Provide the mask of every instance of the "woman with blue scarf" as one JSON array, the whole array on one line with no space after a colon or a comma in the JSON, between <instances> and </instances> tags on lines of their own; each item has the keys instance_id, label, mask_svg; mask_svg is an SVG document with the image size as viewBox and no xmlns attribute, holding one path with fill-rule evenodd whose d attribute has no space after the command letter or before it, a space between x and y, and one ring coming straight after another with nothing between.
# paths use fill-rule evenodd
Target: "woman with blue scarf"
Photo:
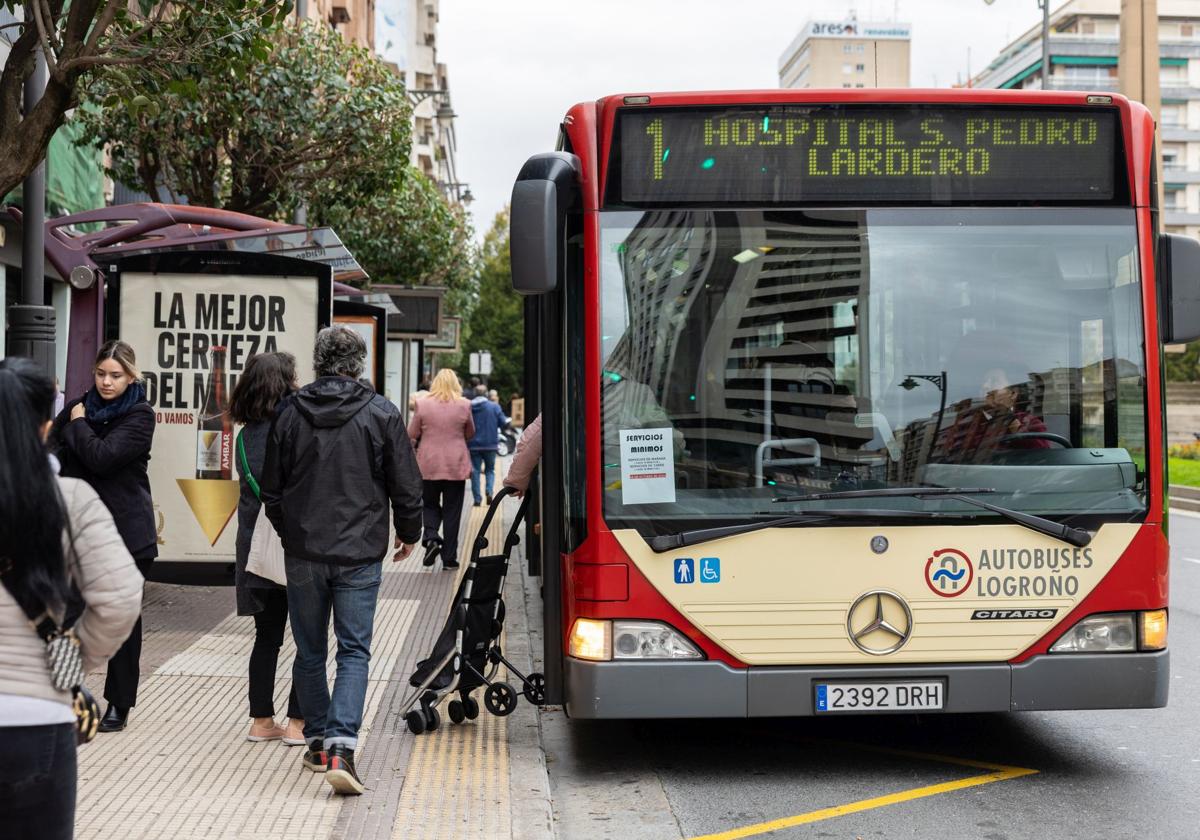
<instances>
[{"instance_id":1,"label":"woman with blue scarf","mask_svg":"<svg viewBox=\"0 0 1200 840\"><path fill-rule=\"evenodd\" d=\"M147 470L156 419L154 410L147 401L133 349L120 340L105 343L97 355L94 370L94 386L80 399L69 401L54 422L52 437L63 476L82 479L92 486L111 513L121 537L144 578L157 554L157 533ZM99 728L102 733L125 729L130 710L136 703L143 627L140 616L127 640L109 662L104 695L109 704Z\"/></svg>"}]
</instances>

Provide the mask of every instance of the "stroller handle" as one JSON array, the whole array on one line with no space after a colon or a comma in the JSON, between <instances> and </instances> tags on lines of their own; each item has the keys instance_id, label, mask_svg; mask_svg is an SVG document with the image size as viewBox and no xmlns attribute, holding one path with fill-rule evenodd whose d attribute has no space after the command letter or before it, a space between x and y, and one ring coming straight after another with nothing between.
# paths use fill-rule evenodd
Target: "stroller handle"
<instances>
[{"instance_id":1,"label":"stroller handle","mask_svg":"<svg viewBox=\"0 0 1200 840\"><path fill-rule=\"evenodd\" d=\"M505 486L494 497L488 508L483 521L478 531L474 547L478 552L487 547L488 542L485 535L493 518L500 509L501 504L504 498L516 492L513 488ZM516 521L520 522L520 513ZM524 508L523 502L522 509L523 514Z\"/></svg>"}]
</instances>

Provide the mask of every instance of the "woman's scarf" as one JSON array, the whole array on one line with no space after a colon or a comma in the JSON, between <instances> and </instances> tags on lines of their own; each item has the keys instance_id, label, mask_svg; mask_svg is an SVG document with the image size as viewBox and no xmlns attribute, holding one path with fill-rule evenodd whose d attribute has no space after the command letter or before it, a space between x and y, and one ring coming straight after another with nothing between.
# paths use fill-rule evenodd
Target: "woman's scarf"
<instances>
[{"instance_id":1,"label":"woman's scarf","mask_svg":"<svg viewBox=\"0 0 1200 840\"><path fill-rule=\"evenodd\" d=\"M104 400L95 388L89 389L84 398L85 416L89 422L103 424L121 417L130 411L136 404L145 400L145 389L141 382L133 382L129 386L122 395L112 400Z\"/></svg>"}]
</instances>

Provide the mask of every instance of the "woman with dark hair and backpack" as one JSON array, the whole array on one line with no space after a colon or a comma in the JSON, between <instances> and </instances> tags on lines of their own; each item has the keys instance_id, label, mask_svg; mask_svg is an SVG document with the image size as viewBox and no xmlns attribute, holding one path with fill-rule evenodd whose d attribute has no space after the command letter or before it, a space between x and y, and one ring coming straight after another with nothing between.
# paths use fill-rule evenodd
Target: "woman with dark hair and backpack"
<instances>
[{"instance_id":1,"label":"woman with dark hair and backpack","mask_svg":"<svg viewBox=\"0 0 1200 840\"><path fill-rule=\"evenodd\" d=\"M157 533L147 469L155 425L155 412L147 401L132 347L116 339L101 346L94 365L94 385L82 398L69 401L55 420L51 438L52 448L61 462L63 476L80 478L90 484L110 511L127 548L145 578L157 554ZM142 640L142 623L140 617L125 643L110 661L103 695L109 704L100 725L100 732L116 732L125 728L130 710L136 703Z\"/></svg>"},{"instance_id":2,"label":"woman with dark hair and backpack","mask_svg":"<svg viewBox=\"0 0 1200 840\"><path fill-rule=\"evenodd\" d=\"M0 361L0 575L4 584L0 589L0 737L4 745L4 759L0 764L0 824L6 837L72 838L76 795L76 729L71 692L55 690L47 660L46 644L30 625L26 612L48 611L57 625L63 621L72 585L78 590L82 611L73 627L87 671L101 667L126 638L139 614L143 582L107 510L93 489L83 481L55 476L56 465L45 448L55 397L54 382L26 359L12 358Z\"/></svg>"},{"instance_id":3,"label":"woman with dark hair and backpack","mask_svg":"<svg viewBox=\"0 0 1200 840\"><path fill-rule=\"evenodd\" d=\"M258 480L262 475L271 423L287 398L297 390L295 359L290 353L275 352L256 355L250 358L232 393L229 411L232 420L244 426L238 436L236 461L240 477L235 582L238 615L255 617L255 639L249 662L249 711L253 721L246 739L253 741L281 740L289 746L304 746L303 721L294 685L289 695L286 727L277 726L275 719L274 692L276 667L288 617L287 588L246 570L250 548L262 504L259 497Z\"/></svg>"}]
</instances>

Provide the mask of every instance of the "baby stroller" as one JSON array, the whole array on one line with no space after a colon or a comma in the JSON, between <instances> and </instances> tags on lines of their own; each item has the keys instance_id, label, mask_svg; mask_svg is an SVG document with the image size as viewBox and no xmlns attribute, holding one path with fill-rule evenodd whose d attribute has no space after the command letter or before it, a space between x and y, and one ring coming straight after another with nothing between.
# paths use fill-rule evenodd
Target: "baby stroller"
<instances>
[{"instance_id":1,"label":"baby stroller","mask_svg":"<svg viewBox=\"0 0 1200 840\"><path fill-rule=\"evenodd\" d=\"M409 681L416 688L401 709L408 728L414 734L437 730L441 721L437 707L445 698L458 694L449 702L447 710L451 721L457 724L478 717L479 705L470 692L485 685L484 704L493 715L506 716L516 710L517 692L511 683L493 679L502 663L522 684L522 693L528 701L540 706L545 703L545 677L539 673L524 675L502 655L500 640L505 614L503 594L512 549L519 543L518 529L525 516L528 499L523 500L505 540L502 553L480 556L488 541L485 535L505 496L512 493L511 488L502 488L490 505L472 547L471 557L451 605L448 617L429 657L419 662Z\"/></svg>"}]
</instances>

